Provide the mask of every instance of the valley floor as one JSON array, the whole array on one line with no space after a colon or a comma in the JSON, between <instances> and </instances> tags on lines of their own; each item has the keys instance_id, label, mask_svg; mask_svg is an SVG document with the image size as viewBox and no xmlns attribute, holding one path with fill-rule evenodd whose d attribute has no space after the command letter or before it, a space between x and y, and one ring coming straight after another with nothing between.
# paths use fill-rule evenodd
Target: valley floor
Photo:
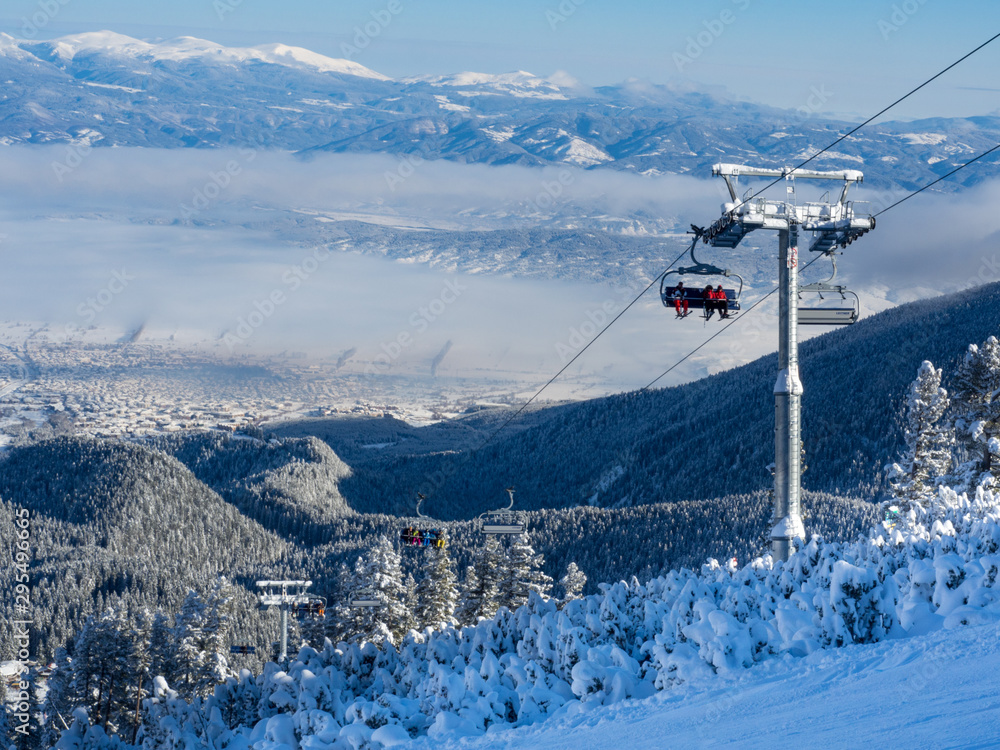
<instances>
[{"instance_id":1,"label":"valley floor","mask_svg":"<svg viewBox=\"0 0 1000 750\"><path fill-rule=\"evenodd\" d=\"M407 747L440 750L525 750L537 748L560 750L707 748L995 748L1000 746L1000 630L995 624L959 628L875 644L822 651L798 660L791 657L766 663L733 678L720 676L661 693L649 699L584 710L530 727L495 731L478 738L421 738Z\"/></svg>"}]
</instances>

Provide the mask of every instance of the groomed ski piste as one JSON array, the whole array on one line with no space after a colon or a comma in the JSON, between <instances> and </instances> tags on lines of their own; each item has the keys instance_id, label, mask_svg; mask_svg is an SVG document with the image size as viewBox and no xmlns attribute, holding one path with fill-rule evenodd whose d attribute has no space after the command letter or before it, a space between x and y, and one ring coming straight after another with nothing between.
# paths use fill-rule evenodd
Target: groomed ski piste
<instances>
[{"instance_id":1,"label":"groomed ski piste","mask_svg":"<svg viewBox=\"0 0 1000 750\"><path fill-rule=\"evenodd\" d=\"M527 727L493 731L480 737L441 741L425 737L401 747L443 750L655 750L703 748L937 748L996 748L1000 743L1000 687L993 677L1000 668L1000 645L995 624L954 628L882 643L819 651L801 659L789 656L758 665L742 674L714 675L643 700L632 700L609 706L582 706L571 715Z\"/></svg>"},{"instance_id":2,"label":"groomed ski piste","mask_svg":"<svg viewBox=\"0 0 1000 750\"><path fill-rule=\"evenodd\" d=\"M995 747L1000 741L998 622L1000 618L1000 495L979 489L972 498L941 487L936 496L905 509L892 527L884 523L853 543L827 543L816 536L783 565L762 557L739 569L706 564L700 572L681 570L641 585L637 580L601 586L601 593L562 604L535 596L527 606L460 630L448 627L408 635L398 649L367 644L328 644L322 652L304 647L286 670L271 662L258 677L245 672L217 687L213 696L188 704L157 677L156 697L149 699L139 746L146 748L226 748L230 750L357 750L361 748L544 748L794 747ZM56 747L64 749L127 747L88 722L80 710Z\"/></svg>"}]
</instances>

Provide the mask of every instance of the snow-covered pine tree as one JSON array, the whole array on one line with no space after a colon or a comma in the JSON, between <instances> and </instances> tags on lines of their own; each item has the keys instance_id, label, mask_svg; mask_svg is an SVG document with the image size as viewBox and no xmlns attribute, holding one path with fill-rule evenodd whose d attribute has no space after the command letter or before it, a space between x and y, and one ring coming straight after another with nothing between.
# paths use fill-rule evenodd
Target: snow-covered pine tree
<instances>
[{"instance_id":1,"label":"snow-covered pine tree","mask_svg":"<svg viewBox=\"0 0 1000 750\"><path fill-rule=\"evenodd\" d=\"M172 641L174 646L172 655L174 682L171 686L187 699L209 696L217 684L225 679L227 672L227 663L224 655L225 645L228 639L228 625L231 615L231 594L224 578L215 583L207 601L196 591L190 590L176 618Z\"/></svg>"},{"instance_id":2,"label":"snow-covered pine tree","mask_svg":"<svg viewBox=\"0 0 1000 750\"><path fill-rule=\"evenodd\" d=\"M1000 345L996 337L990 337L982 346L970 345L952 378L953 421L957 443L957 465L948 482L957 489L972 491L979 485L995 486L1000 478Z\"/></svg>"},{"instance_id":3,"label":"snow-covered pine tree","mask_svg":"<svg viewBox=\"0 0 1000 750\"><path fill-rule=\"evenodd\" d=\"M233 611L233 591L231 583L222 575L215 583L209 595L206 607L206 618L202 629L203 635L202 647L203 653L203 663L197 687L197 694L205 696L211 694L216 684L222 683L229 674L227 656L230 630Z\"/></svg>"},{"instance_id":4,"label":"snow-covered pine tree","mask_svg":"<svg viewBox=\"0 0 1000 750\"><path fill-rule=\"evenodd\" d=\"M454 614L456 622L460 627L477 621L474 612L478 610L479 604L478 598L471 597L469 593L478 590L479 582L474 565L468 565L466 569L461 589L459 593L460 599Z\"/></svg>"},{"instance_id":5,"label":"snow-covered pine tree","mask_svg":"<svg viewBox=\"0 0 1000 750\"><path fill-rule=\"evenodd\" d=\"M578 567L575 562L570 562L567 567L565 575L558 582L562 588L564 593L562 600L563 605L571 601L578 599L582 597L582 593L587 581L587 577Z\"/></svg>"},{"instance_id":6,"label":"snow-covered pine tree","mask_svg":"<svg viewBox=\"0 0 1000 750\"><path fill-rule=\"evenodd\" d=\"M505 562L499 543L495 537L487 537L486 541L477 551L473 559L473 564L468 568L464 586L462 604L455 616L462 625L475 624L479 617L492 618L499 608L500 583L504 574Z\"/></svg>"},{"instance_id":7,"label":"snow-covered pine tree","mask_svg":"<svg viewBox=\"0 0 1000 750\"><path fill-rule=\"evenodd\" d=\"M936 491L936 480L946 475L951 468L951 448L953 438L940 422L950 404L947 391L940 387L942 371L935 368L931 362L925 360L918 370L917 377L910 386L906 408L907 422L905 431L906 449L899 462L889 466L889 476L896 504L905 512L915 505L925 505L927 501Z\"/></svg>"},{"instance_id":8,"label":"snow-covered pine tree","mask_svg":"<svg viewBox=\"0 0 1000 750\"><path fill-rule=\"evenodd\" d=\"M200 682L200 672L204 663L204 655L202 650L203 630L206 616L204 599L193 589L188 592L182 605L181 611L175 618L175 626L173 632L174 647L172 656L174 679L169 685L189 700L195 696L196 685Z\"/></svg>"},{"instance_id":9,"label":"snow-covered pine tree","mask_svg":"<svg viewBox=\"0 0 1000 750\"><path fill-rule=\"evenodd\" d=\"M151 678L158 676L163 676L169 684L174 683L176 674L173 655L175 651L175 646L173 640L173 627L169 616L158 610L153 616L149 636L149 669Z\"/></svg>"},{"instance_id":10,"label":"snow-covered pine tree","mask_svg":"<svg viewBox=\"0 0 1000 750\"><path fill-rule=\"evenodd\" d=\"M421 562L422 577L417 586L416 592L417 604L415 612L418 627L422 629L428 627L436 627L440 624L455 624L455 612L458 600L457 578L448 549L444 547L426 551Z\"/></svg>"},{"instance_id":11,"label":"snow-covered pine tree","mask_svg":"<svg viewBox=\"0 0 1000 750\"><path fill-rule=\"evenodd\" d=\"M73 666L66 649L61 647L56 650L54 662L56 667L47 681L47 691L43 705L44 721L41 732L42 747L54 747L62 731L68 728L73 708L72 697Z\"/></svg>"},{"instance_id":12,"label":"snow-covered pine tree","mask_svg":"<svg viewBox=\"0 0 1000 750\"><path fill-rule=\"evenodd\" d=\"M0 742L2 747L7 748L13 744L12 739L12 735L13 729L8 704L6 680L0 681Z\"/></svg>"},{"instance_id":13,"label":"snow-covered pine tree","mask_svg":"<svg viewBox=\"0 0 1000 750\"><path fill-rule=\"evenodd\" d=\"M364 556L358 558L349 578L348 592L352 595L367 589L382 603L378 608L353 608L347 616L346 636L352 639L371 642L379 646L387 640L398 644L406 632L406 591L403 583L400 557L386 537L382 534Z\"/></svg>"},{"instance_id":14,"label":"snow-covered pine tree","mask_svg":"<svg viewBox=\"0 0 1000 750\"><path fill-rule=\"evenodd\" d=\"M327 618L331 611L328 609L323 617L316 614L309 614L301 618L300 627L300 632L303 643L313 647L319 651L323 649L326 636L327 624Z\"/></svg>"},{"instance_id":15,"label":"snow-covered pine tree","mask_svg":"<svg viewBox=\"0 0 1000 750\"><path fill-rule=\"evenodd\" d=\"M129 625L120 611L108 610L98 618L90 617L74 643L74 657L71 663L71 677L65 703L70 709L85 708L94 726L99 726L114 733L128 717L131 680L133 676L135 648L129 636Z\"/></svg>"},{"instance_id":16,"label":"snow-covered pine tree","mask_svg":"<svg viewBox=\"0 0 1000 750\"><path fill-rule=\"evenodd\" d=\"M18 750L38 750L43 747L41 743L42 727L42 716L38 675L37 666L32 666L27 672L21 674L20 681L27 683L26 693L28 706L27 711L17 711L22 716L26 713L28 717L26 725L19 721L12 735L14 741L10 744ZM21 696L21 691L17 690L18 695ZM5 703L4 709L8 708Z\"/></svg>"},{"instance_id":17,"label":"snow-covered pine tree","mask_svg":"<svg viewBox=\"0 0 1000 750\"><path fill-rule=\"evenodd\" d=\"M513 541L507 555L499 592L499 606L505 606L512 611L526 604L532 591L546 598L551 588L552 578L543 572L544 555L535 552L526 534L519 534Z\"/></svg>"},{"instance_id":18,"label":"snow-covered pine tree","mask_svg":"<svg viewBox=\"0 0 1000 750\"><path fill-rule=\"evenodd\" d=\"M348 603L354 583L354 577L350 568L343 561L338 567L338 571L334 582L335 588L324 619L324 638L330 639L333 644L350 638L350 627L352 620L352 613ZM318 644L312 643L313 647L320 649L323 645L322 641Z\"/></svg>"},{"instance_id":19,"label":"snow-covered pine tree","mask_svg":"<svg viewBox=\"0 0 1000 750\"><path fill-rule=\"evenodd\" d=\"M131 698L133 709L130 721L132 728L131 741L134 745L136 741L136 737L141 721L141 702L150 693L152 686L152 677L150 670L152 659L152 654L150 646L152 629L156 616L147 609L143 609L138 615L133 633L134 651L133 660L134 672Z\"/></svg>"},{"instance_id":20,"label":"snow-covered pine tree","mask_svg":"<svg viewBox=\"0 0 1000 750\"><path fill-rule=\"evenodd\" d=\"M416 611L418 606L417 583L412 574L408 573L405 578L404 583L404 589L405 593L404 600L405 604L401 626L403 635L419 627Z\"/></svg>"}]
</instances>

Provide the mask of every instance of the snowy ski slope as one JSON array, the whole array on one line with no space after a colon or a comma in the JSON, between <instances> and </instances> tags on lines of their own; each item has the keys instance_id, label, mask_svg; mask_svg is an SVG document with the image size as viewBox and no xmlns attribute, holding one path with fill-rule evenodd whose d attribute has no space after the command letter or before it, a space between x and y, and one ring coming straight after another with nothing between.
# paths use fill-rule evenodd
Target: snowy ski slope
<instances>
[{"instance_id":1,"label":"snowy ski slope","mask_svg":"<svg viewBox=\"0 0 1000 750\"><path fill-rule=\"evenodd\" d=\"M639 700L580 710L573 715L522 728L491 730L481 737L445 741L424 737L400 747L441 750L534 750L564 750L708 748L995 748L1000 746L1000 686L994 677L1000 669L1000 639L996 624L940 630L904 639L820 651L802 659L787 657L760 665L735 678L717 675Z\"/></svg>"}]
</instances>

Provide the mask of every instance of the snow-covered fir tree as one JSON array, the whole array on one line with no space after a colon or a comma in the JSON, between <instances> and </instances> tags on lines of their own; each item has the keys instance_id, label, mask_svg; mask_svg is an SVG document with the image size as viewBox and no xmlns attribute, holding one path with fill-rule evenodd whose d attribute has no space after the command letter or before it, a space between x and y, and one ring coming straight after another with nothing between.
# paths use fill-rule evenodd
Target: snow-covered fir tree
<instances>
[{"instance_id":1,"label":"snow-covered fir tree","mask_svg":"<svg viewBox=\"0 0 1000 750\"><path fill-rule=\"evenodd\" d=\"M343 562L338 565L337 573L334 579L334 589L326 611L326 615L323 621L324 626L323 639L319 639L319 644L310 640L310 644L315 648L322 648L324 639L328 639L334 644L350 638L349 627L352 617L352 612L348 603L355 586L360 587L364 585L360 580L356 583L351 569Z\"/></svg>"},{"instance_id":2,"label":"snow-covered fir tree","mask_svg":"<svg viewBox=\"0 0 1000 750\"><path fill-rule=\"evenodd\" d=\"M41 690L38 677L38 666L33 666L20 675L20 681L27 684L26 690L16 690L19 700L26 698L27 710L23 712L19 710L15 730L12 735L12 746L18 750L39 750L44 747L41 743L42 729L42 721ZM23 722L25 713L27 717L27 722Z\"/></svg>"},{"instance_id":3,"label":"snow-covered fir tree","mask_svg":"<svg viewBox=\"0 0 1000 750\"><path fill-rule=\"evenodd\" d=\"M47 690L43 707L43 725L41 731L42 747L54 747L60 735L69 725L69 718L72 712L72 662L65 648L60 647L56 652L54 662L55 668L47 681Z\"/></svg>"},{"instance_id":4,"label":"snow-covered fir tree","mask_svg":"<svg viewBox=\"0 0 1000 750\"><path fill-rule=\"evenodd\" d=\"M500 606L505 606L512 611L526 604L532 591L546 598L551 588L552 578L543 572L544 555L535 552L526 534L519 534L513 541L507 554L500 586L498 601Z\"/></svg>"},{"instance_id":5,"label":"snow-covered fir tree","mask_svg":"<svg viewBox=\"0 0 1000 750\"><path fill-rule=\"evenodd\" d=\"M398 644L407 631L406 590L403 582L400 557L389 540L382 534L364 556L358 558L350 575L347 589L351 597L363 592L370 593L380 602L380 606L354 608L346 613L345 635L352 640L360 640L380 645L386 641Z\"/></svg>"},{"instance_id":6,"label":"snow-covered fir tree","mask_svg":"<svg viewBox=\"0 0 1000 750\"><path fill-rule=\"evenodd\" d=\"M143 609L138 615L133 633L133 637L136 647L134 661L133 703L134 709L132 717L133 733L131 740L135 744L135 736L139 728L141 713L141 702L149 693L152 686L152 677L151 672L152 655L150 647L152 629L156 616L147 609Z\"/></svg>"},{"instance_id":7,"label":"snow-covered fir tree","mask_svg":"<svg viewBox=\"0 0 1000 750\"><path fill-rule=\"evenodd\" d=\"M963 359L959 364L952 379L953 422L957 444L957 465L948 483L957 489L973 490L979 485L995 487L1000 476L1000 343L992 335L982 346L970 345Z\"/></svg>"},{"instance_id":8,"label":"snow-covered fir tree","mask_svg":"<svg viewBox=\"0 0 1000 750\"><path fill-rule=\"evenodd\" d=\"M190 590L176 619L173 634L172 665L173 681L168 680L172 687L189 699L198 696L205 696L211 693L215 685L225 679L228 668L225 653L231 609L231 595L227 581L223 578L215 583L207 601L196 591Z\"/></svg>"},{"instance_id":9,"label":"snow-covered fir tree","mask_svg":"<svg viewBox=\"0 0 1000 750\"><path fill-rule=\"evenodd\" d=\"M229 636L233 611L233 590L229 581L223 576L214 583L206 605L206 617L203 629L203 637L204 663L201 682L198 687L198 693L203 695L211 692L215 685L223 681L229 673L227 657Z\"/></svg>"},{"instance_id":10,"label":"snow-covered fir tree","mask_svg":"<svg viewBox=\"0 0 1000 750\"><path fill-rule=\"evenodd\" d=\"M307 614L300 618L299 629L303 643L309 645L318 650L323 650L327 629L327 619L331 613L328 608L323 616L313 613Z\"/></svg>"},{"instance_id":11,"label":"snow-covered fir tree","mask_svg":"<svg viewBox=\"0 0 1000 750\"><path fill-rule=\"evenodd\" d=\"M90 617L74 643L73 658L68 671L68 681L56 686L61 693L58 697L63 705L51 704L64 716L79 708L85 708L92 723L110 731L116 731L130 726L132 686L136 660L137 646L131 639L131 627L121 611L108 610L101 617Z\"/></svg>"},{"instance_id":12,"label":"snow-covered fir tree","mask_svg":"<svg viewBox=\"0 0 1000 750\"><path fill-rule=\"evenodd\" d=\"M412 573L408 573L405 578L404 583L404 608L401 629L404 635L411 630L417 629L419 625L416 613L418 605L417 587L418 585Z\"/></svg>"},{"instance_id":13,"label":"snow-covered fir tree","mask_svg":"<svg viewBox=\"0 0 1000 750\"><path fill-rule=\"evenodd\" d=\"M476 551L472 565L468 567L463 588L461 605L456 613L456 618L462 625L475 624L479 617L492 618L499 608L500 588L504 573L505 561L499 542L495 537L487 537L482 546Z\"/></svg>"},{"instance_id":14,"label":"snow-covered fir tree","mask_svg":"<svg viewBox=\"0 0 1000 750\"><path fill-rule=\"evenodd\" d=\"M0 681L0 742L5 749L12 744L12 723L10 720L10 712L8 704L6 680Z\"/></svg>"},{"instance_id":15,"label":"snow-covered fir tree","mask_svg":"<svg viewBox=\"0 0 1000 750\"><path fill-rule=\"evenodd\" d=\"M575 562L570 562L567 567L565 575L558 582L563 591L562 603L564 604L582 597L582 593L587 582L587 577L578 567Z\"/></svg>"},{"instance_id":16,"label":"snow-covered fir tree","mask_svg":"<svg viewBox=\"0 0 1000 750\"><path fill-rule=\"evenodd\" d=\"M934 368L931 362L923 361L909 390L906 409L907 423L905 431L906 449L899 462L890 465L889 476L896 504L905 512L914 504L925 504L928 498L936 492L936 480L948 473L951 465L951 447L953 439L941 421L950 404L947 391L941 387L942 370Z\"/></svg>"},{"instance_id":17,"label":"snow-covered fir tree","mask_svg":"<svg viewBox=\"0 0 1000 750\"><path fill-rule=\"evenodd\" d=\"M173 655L174 651L173 638L173 627L170 616L158 610L153 616L149 634L149 670L152 677L163 676L170 682L174 675Z\"/></svg>"},{"instance_id":18,"label":"snow-covered fir tree","mask_svg":"<svg viewBox=\"0 0 1000 750\"><path fill-rule=\"evenodd\" d=\"M421 561L422 577L417 585L416 594L417 603L415 613L418 628L435 627L441 624L454 624L458 599L457 578L448 549L446 547L427 550Z\"/></svg>"}]
</instances>

